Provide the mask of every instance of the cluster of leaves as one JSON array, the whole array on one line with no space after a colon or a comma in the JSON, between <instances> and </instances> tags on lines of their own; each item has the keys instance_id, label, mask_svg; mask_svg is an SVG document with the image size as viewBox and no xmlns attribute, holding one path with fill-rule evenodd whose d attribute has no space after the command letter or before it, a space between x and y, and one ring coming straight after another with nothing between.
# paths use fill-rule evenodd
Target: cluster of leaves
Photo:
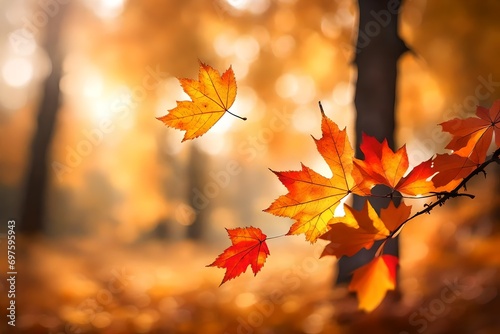
<instances>
[{"instance_id":1,"label":"cluster of leaves","mask_svg":"<svg viewBox=\"0 0 500 334\"><path fill-rule=\"evenodd\" d=\"M388 290L395 289L398 261L397 257L383 253L386 241L397 236L408 221L445 203L450 198L460 196L473 196L463 192L468 181L492 162L500 162L500 99L489 109L478 106L475 117L449 120L441 124L443 131L451 133L451 139L446 148L452 152L445 154L438 154L414 167L410 167L405 145L393 152L386 140L380 142L372 136L364 135L360 147L365 159L356 159L345 129L340 130L337 124L326 116L320 104L322 138L314 139L318 151L331 169L332 175L330 179L301 164L301 170L279 172L273 171L289 192L279 197L264 211L277 216L290 218L294 221L286 235L303 235L311 244L320 239L329 241L321 256L352 256L363 248L370 249L376 240L383 240L374 258L367 264L355 270L349 288L357 293L360 308L370 312L379 305ZM160 118L166 125L187 131L183 140L197 137L205 133L231 107L236 95L236 83L231 67L221 76L209 66L200 63L199 81L181 79L182 86L193 101L182 101L164 117ZM255 275L259 272L270 253L266 241L270 239L258 227L227 229L232 244L209 265L227 269L222 283L238 276L250 266ZM347 197L353 194L369 198L375 196L372 192L373 187L384 185L388 193L379 196L390 198L401 197L403 201L398 207L392 202L378 214L368 201L360 211L344 203ZM437 199L412 215L412 206L404 204L404 200L425 197ZM336 208L343 203L345 216L335 216ZM488 157L487 153L493 144L495 153Z\"/></svg>"}]
</instances>

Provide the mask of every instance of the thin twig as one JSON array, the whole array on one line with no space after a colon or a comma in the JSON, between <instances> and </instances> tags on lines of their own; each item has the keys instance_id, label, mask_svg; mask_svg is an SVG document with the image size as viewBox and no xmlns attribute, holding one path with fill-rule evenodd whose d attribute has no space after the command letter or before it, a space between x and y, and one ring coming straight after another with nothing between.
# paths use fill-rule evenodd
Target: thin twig
<instances>
[{"instance_id":1,"label":"thin twig","mask_svg":"<svg viewBox=\"0 0 500 334\"><path fill-rule=\"evenodd\" d=\"M407 222L425 213L430 213L431 210L437 206L442 206L445 202L451 198L462 196L465 196L470 198L474 198L474 195L463 193L458 193L462 188L466 189L466 183L476 175L480 173L484 173L484 169L490 164L494 162L500 163L500 148L495 151L491 157L480 165L472 172L459 183L453 190L449 192L445 192L443 196L436 201L426 206L426 208L416 213L401 223L387 238L392 238L396 237Z\"/></svg>"}]
</instances>

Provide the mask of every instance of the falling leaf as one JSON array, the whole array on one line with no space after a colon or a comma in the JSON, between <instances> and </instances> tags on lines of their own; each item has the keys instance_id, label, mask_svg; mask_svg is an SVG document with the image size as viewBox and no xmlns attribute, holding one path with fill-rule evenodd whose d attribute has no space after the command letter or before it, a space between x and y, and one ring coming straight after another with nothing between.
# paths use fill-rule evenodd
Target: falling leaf
<instances>
[{"instance_id":1,"label":"falling leaf","mask_svg":"<svg viewBox=\"0 0 500 334\"><path fill-rule=\"evenodd\" d=\"M395 152L388 146L387 139L380 143L376 138L363 134L362 142L360 148L364 155L364 160L355 159L354 163L356 167L355 179L365 194L370 194L370 190L376 185L385 185L396 191L413 196L425 194L434 190L433 182L426 180L436 172L432 167L432 161L425 161L408 172L409 164L406 146L403 146Z\"/></svg>"},{"instance_id":2,"label":"falling leaf","mask_svg":"<svg viewBox=\"0 0 500 334\"><path fill-rule=\"evenodd\" d=\"M267 236L258 228L252 227L245 228L227 229L228 234L233 246L228 247L223 253L219 255L213 263L207 266L214 266L227 269L221 284L240 275L245 272L248 266L251 266L253 273L256 275L264 265L267 257L270 253L266 243Z\"/></svg>"},{"instance_id":3,"label":"falling leaf","mask_svg":"<svg viewBox=\"0 0 500 334\"><path fill-rule=\"evenodd\" d=\"M388 290L394 290L396 283L396 270L398 263L398 259L396 256L388 255L384 255L376 257L367 264L357 269L353 273L352 281L349 286L349 291L356 292L359 302L359 308L368 312L369 312L376 308L383 300Z\"/></svg>"},{"instance_id":4,"label":"falling leaf","mask_svg":"<svg viewBox=\"0 0 500 334\"><path fill-rule=\"evenodd\" d=\"M236 82L233 70L230 66L221 76L218 71L207 65L200 62L199 80L185 79L179 79L183 89L193 101L177 101L177 106L173 109L169 110L167 115L157 118L168 126L185 131L182 141L196 138L204 134L227 112L239 118L246 120L246 118L240 117L233 114L229 111L235 100L237 88Z\"/></svg>"},{"instance_id":5,"label":"falling leaf","mask_svg":"<svg viewBox=\"0 0 500 334\"><path fill-rule=\"evenodd\" d=\"M301 171L274 172L289 192L279 197L264 211L278 216L289 217L295 220L288 233L289 235L304 234L309 242L315 242L319 236L326 232L328 223L333 216L336 208L346 196L352 193L359 193L351 173L353 166L353 159L354 153L346 134L346 129L342 130L322 112L322 136L319 140L314 138L318 150L329 166L333 175L329 178L323 176L303 165Z\"/></svg>"},{"instance_id":6,"label":"falling leaf","mask_svg":"<svg viewBox=\"0 0 500 334\"><path fill-rule=\"evenodd\" d=\"M408 218L411 212L411 206L407 206L403 203L396 207L391 201L387 208L381 210L380 218L368 200L366 201L361 211L357 211L348 205L344 205L346 215L342 217L333 218L330 222L329 226L330 230L320 237L331 242L325 248L321 256L332 255L337 257L346 256L352 256L363 248L369 249L376 240L381 240L386 238L402 223Z\"/></svg>"}]
</instances>

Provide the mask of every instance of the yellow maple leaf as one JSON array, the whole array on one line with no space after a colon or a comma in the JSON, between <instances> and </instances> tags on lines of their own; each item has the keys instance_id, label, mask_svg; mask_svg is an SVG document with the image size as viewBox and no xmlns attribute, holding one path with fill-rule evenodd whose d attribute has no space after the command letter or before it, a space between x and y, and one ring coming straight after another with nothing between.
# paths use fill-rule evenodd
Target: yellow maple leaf
<instances>
[{"instance_id":1,"label":"yellow maple leaf","mask_svg":"<svg viewBox=\"0 0 500 334\"><path fill-rule=\"evenodd\" d=\"M199 80L187 79L179 79L183 89L193 101L177 101L177 106L169 111L167 115L157 118L169 127L186 131L182 140L183 141L196 138L204 134L227 112L241 119L246 120L246 118L235 115L228 110L233 104L235 100L237 88L236 82L233 70L230 66L221 76L218 71L214 69L210 66L200 62Z\"/></svg>"}]
</instances>

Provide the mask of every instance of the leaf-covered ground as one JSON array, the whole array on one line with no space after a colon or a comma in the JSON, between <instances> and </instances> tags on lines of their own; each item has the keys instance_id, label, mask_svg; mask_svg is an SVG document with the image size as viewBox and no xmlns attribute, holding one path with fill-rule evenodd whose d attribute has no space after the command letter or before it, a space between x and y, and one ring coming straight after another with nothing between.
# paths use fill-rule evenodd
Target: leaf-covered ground
<instances>
[{"instance_id":1,"label":"leaf-covered ground","mask_svg":"<svg viewBox=\"0 0 500 334\"><path fill-rule=\"evenodd\" d=\"M412 238L403 238L401 284L402 298L392 295L370 315L358 311L355 299L349 296L345 288L331 289L333 273L331 259L318 259L321 245L310 246L298 240L296 244L285 242L269 245L274 256L269 258L265 269L256 277L248 273L219 287L222 271L207 267L220 245L205 246L187 242L174 244L155 240L149 240L126 246L116 244L106 239L59 239L21 238L18 242L16 301L17 308L16 331L9 327L1 331L8 333L261 333L399 333L497 333L500 326L500 271L500 255L497 248L500 243L500 227L497 196L489 192L479 196L479 201L462 200L417 222L413 227ZM3 297L1 308L7 307Z\"/></svg>"}]
</instances>

